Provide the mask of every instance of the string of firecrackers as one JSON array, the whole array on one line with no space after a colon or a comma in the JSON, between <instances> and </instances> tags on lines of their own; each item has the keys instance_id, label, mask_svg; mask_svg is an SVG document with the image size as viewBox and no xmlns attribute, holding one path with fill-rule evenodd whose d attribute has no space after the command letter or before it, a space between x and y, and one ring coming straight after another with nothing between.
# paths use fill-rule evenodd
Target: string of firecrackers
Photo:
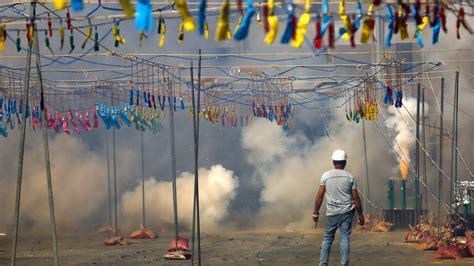
<instances>
[{"instance_id":1,"label":"string of firecrackers","mask_svg":"<svg viewBox=\"0 0 474 266\"><path fill-rule=\"evenodd\" d=\"M293 84L290 78L273 78L264 82L260 81L266 79L259 74L251 74L251 82L249 86L254 93L259 92L258 95L254 95L252 101L252 112L254 117L265 119L271 122L274 122L285 130L289 128L290 124L295 112L295 108L291 101L290 94L292 92Z\"/></svg>"},{"instance_id":2,"label":"string of firecrackers","mask_svg":"<svg viewBox=\"0 0 474 266\"><path fill-rule=\"evenodd\" d=\"M84 132L89 132L100 127L102 123L104 128L108 130L112 128L119 129L126 126L135 128L143 131L147 130L155 134L164 129L159 119L166 116L166 112L173 112L186 109L182 97L178 106L175 96L161 95L157 97L158 106L151 104L149 99L143 98L143 104L136 102L112 105L97 102L94 106L63 112L50 110L54 108L46 108L47 116L46 124L49 129L57 133L75 134L79 136ZM33 130L41 129L43 116L38 103L34 103L25 107L20 99L0 96L0 136L9 137L9 130L14 130L16 126L22 124L23 112L26 112L26 119ZM247 113L239 115L235 104L207 104L198 114L199 118L214 124L221 123L222 127L234 128L239 127L246 127L253 122L253 117ZM286 110L290 110L289 105L281 106L281 113L275 105L275 111L269 106L261 105L254 108L254 116L276 121L285 128L289 126L289 114ZM189 115L193 115L192 110L188 109ZM271 112L277 113L272 118Z\"/></svg>"},{"instance_id":3,"label":"string of firecrackers","mask_svg":"<svg viewBox=\"0 0 474 266\"><path fill-rule=\"evenodd\" d=\"M150 90L142 86L130 85L129 99L122 99L122 103L113 105L102 103L98 100L95 106L65 111L55 110L51 102L46 103L47 120L46 124L49 129L57 133L75 134L80 136L82 132L88 132L98 128L101 123L105 129L128 127L134 127L138 130L147 130L157 134L163 127L159 119L166 116L166 112L175 112L179 110L186 110L190 103L186 105L182 95L170 95L158 90L159 94L155 96L155 90ZM205 98L205 107L198 112L198 117L213 124L220 124L224 127L234 128L239 127L246 127L253 122L253 118L263 118L276 123L284 128L288 129L295 110L289 99L281 99L279 104L274 101L266 101L261 98L255 100L252 104L252 111L239 114L235 104L219 104ZM21 97L12 96L9 92L0 96L0 136L8 137L8 132L22 123L23 112L26 112L26 119L33 130L41 129L43 116L37 100L25 106ZM189 113L192 118L193 113L190 108ZM60 105L65 106L64 102Z\"/></svg>"},{"instance_id":4,"label":"string of firecrackers","mask_svg":"<svg viewBox=\"0 0 474 266\"><path fill-rule=\"evenodd\" d=\"M289 100L288 102L282 101L281 103L256 101L252 103L252 109L254 117L261 118L265 118L271 122L275 121L278 125L283 127L283 129L289 129L290 122L293 117L295 110L294 106Z\"/></svg>"},{"instance_id":5,"label":"string of firecrackers","mask_svg":"<svg viewBox=\"0 0 474 266\"><path fill-rule=\"evenodd\" d=\"M198 113L198 117L213 124L219 124L223 127L235 128L239 126L246 127L253 122L253 118L260 119L266 119L271 122L274 122L285 130L289 128L295 109L289 98L288 93L285 89L290 87L288 79L282 78L275 78L262 82L264 78L251 75L251 80L246 89L254 94L257 90L261 93L257 96L253 95L247 101L251 107L250 112L244 108L237 108L235 104L227 102L219 104L220 101L228 99L232 96L227 94L233 90L222 85L208 87L202 101L203 108ZM193 117L193 111L189 110L190 117ZM278 83L279 80L286 80L288 83L280 82ZM244 97L241 94L239 98Z\"/></svg>"},{"instance_id":6,"label":"string of firecrackers","mask_svg":"<svg viewBox=\"0 0 474 266\"><path fill-rule=\"evenodd\" d=\"M357 88L349 95L345 94L346 103L346 118L349 122L354 121L358 123L361 119L372 121L377 120L378 114L378 105L375 96L375 87L372 79L364 79L364 89ZM386 66L385 71L385 83L382 84L385 94L383 101L385 105L389 106L392 105L396 108L401 108L403 105L403 90L402 69L402 62L398 61L387 55L385 55L385 62ZM363 100L360 91L364 92ZM395 73L393 76L393 69L395 69Z\"/></svg>"},{"instance_id":7,"label":"string of firecrackers","mask_svg":"<svg viewBox=\"0 0 474 266\"><path fill-rule=\"evenodd\" d=\"M378 117L378 104L376 98L376 93L374 83L372 79L365 79L363 84L363 88L357 88L356 90L349 92L345 94L346 104L345 116L348 122L354 122L359 123L363 119L367 121L376 121Z\"/></svg>"},{"instance_id":8,"label":"string of firecrackers","mask_svg":"<svg viewBox=\"0 0 474 266\"><path fill-rule=\"evenodd\" d=\"M373 1L364 11L360 1L356 1L356 13L347 13L345 1L340 0L338 14L343 26L336 31L334 21L335 16L329 9L329 4L327 0L323 1L321 10L315 14L311 14L311 0L306 0L302 14L297 19L296 8L292 0L288 0L286 7L288 15L285 22L285 27L279 43L286 44L290 43L295 48L301 47L308 30L312 15L315 15L315 37L312 43L316 49L321 49L324 45L325 34L327 37L327 44L328 48L334 48L337 33L344 40L349 40L351 47L356 48L356 35L360 33L360 43L365 45L369 43L375 27L375 7L380 6L382 1ZM401 41L410 38L408 23L409 18L413 18L415 28L413 35L420 47L424 48L423 35L424 28L429 25L432 30L432 44L438 43L441 30L448 33L446 17L447 9L452 10L444 3L437 3L432 6L428 3L422 4L419 0L411 5L400 1L396 4L386 4L386 16L388 20L387 33L385 37L385 46L391 47L393 36L399 34ZM255 16L259 26L263 28L265 34L264 43L270 45L274 43L278 34L279 17L275 15L275 5L274 0L265 0L255 9L252 0L247 0L247 10L243 9L242 0L237 0L237 10L240 15L237 23L232 33L230 27L230 0L223 0L215 32L215 41L219 42L231 39L238 41L245 40L248 36L252 21ZM189 10L186 0L176 0L174 5L182 20L178 29L178 44L184 43L184 33L197 30L205 39L209 39L209 26L206 20L206 12L207 4L206 0L200 0L199 4L197 24ZM139 0L134 8L129 0L119 0L127 18L135 18L135 27L139 32L140 44L145 36L144 32L150 32L153 28L153 10L149 0ZM69 1L63 0L55 0L55 8L67 10L65 19L67 28L69 32L69 51L73 52L76 46L69 8ZM53 30L49 13L47 21L48 27L44 42L46 47L53 53L50 46L53 36L53 31L58 31L60 46L61 50L64 46L65 32L62 19L59 20L59 28ZM85 48L89 40L94 40L94 51L99 51L99 35L96 24L95 27L88 18L87 32L80 48ZM461 40L461 27L472 34L473 30L466 20L464 7L460 5L456 15L456 37ZM165 20L159 10L158 23L159 47L164 46L167 32ZM127 41L120 34L119 20L112 22L112 28L115 48ZM0 23L0 52L5 50L8 29L5 24ZM70 6L73 11L81 11L84 7L83 0L71 0ZM27 19L26 24L26 37L28 41L32 41L33 29ZM18 52L22 49L19 29L17 33L16 47Z\"/></svg>"},{"instance_id":9,"label":"string of firecrackers","mask_svg":"<svg viewBox=\"0 0 474 266\"><path fill-rule=\"evenodd\" d=\"M253 121L253 117L248 115L248 111L245 115L241 114L239 115L235 104L209 104L209 103L198 112L198 118L207 121L212 124L221 124L222 128L233 128L239 127L246 127L250 125ZM189 112L189 116L193 118L193 112L190 108Z\"/></svg>"},{"instance_id":10,"label":"string of firecrackers","mask_svg":"<svg viewBox=\"0 0 474 266\"><path fill-rule=\"evenodd\" d=\"M402 71L402 62L399 62L388 56L385 56L386 66L385 71L386 69L385 77L386 75L385 91L384 104L389 105L393 105L397 108L401 108L403 105L403 94ZM395 78L393 78L392 71L393 66L395 69ZM395 100L394 97L394 88L396 89L395 94Z\"/></svg>"},{"instance_id":11,"label":"string of firecrackers","mask_svg":"<svg viewBox=\"0 0 474 266\"><path fill-rule=\"evenodd\" d=\"M124 126L132 127L134 124L137 130L148 130L154 133L158 133L163 127L160 121L160 116L158 110L144 107L132 106L125 104L111 106L97 102L96 106L83 108L74 111L70 109L69 111L65 112L56 111L46 108L47 115L46 122L48 129L55 131L57 133L65 133L69 135L73 132L80 136L82 132L89 132L95 129L99 128L99 120L107 130L113 127L119 129ZM0 135L4 137L8 137L8 131L15 129L16 125L22 125L23 112L26 112L26 118L32 129L41 129L42 121L43 117L38 104L34 103L25 107L22 100L18 100L15 98L0 96Z\"/></svg>"}]
</instances>

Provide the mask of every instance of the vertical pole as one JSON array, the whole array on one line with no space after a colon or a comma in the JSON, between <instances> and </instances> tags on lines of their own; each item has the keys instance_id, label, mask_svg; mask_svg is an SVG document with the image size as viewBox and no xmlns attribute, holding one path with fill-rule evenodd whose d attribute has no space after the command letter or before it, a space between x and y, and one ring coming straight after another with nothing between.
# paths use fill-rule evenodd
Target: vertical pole
<instances>
[{"instance_id":1,"label":"vertical pole","mask_svg":"<svg viewBox=\"0 0 474 266\"><path fill-rule=\"evenodd\" d=\"M115 133L115 129L113 126L112 131L112 146L113 168L113 174L114 194L114 218L115 232L115 236L118 236L118 232L117 203L117 191L116 172L116 152Z\"/></svg>"},{"instance_id":2,"label":"vertical pole","mask_svg":"<svg viewBox=\"0 0 474 266\"><path fill-rule=\"evenodd\" d=\"M425 113L425 88L423 88L422 93L422 97L421 104L422 112L421 119L422 129L423 149L423 180L425 185L424 194L424 200L425 204L424 205L427 210L428 208L428 191L427 170L427 166L426 157L427 159L426 152L427 148L426 147L426 129L425 122L426 124Z\"/></svg>"},{"instance_id":3,"label":"vertical pole","mask_svg":"<svg viewBox=\"0 0 474 266\"><path fill-rule=\"evenodd\" d=\"M470 168L468 169L473 169L473 148L474 150L472 143L472 135L473 131L472 130L474 122L473 124L474 119L473 121L471 118L470 122L469 131L469 137L470 135L469 142L470 158ZM469 196L471 200L470 199L469 208L469 214L473 213L472 212L472 203L473 199L472 196L472 191L469 191ZM471 175L470 181L474 181L474 177L472 176Z\"/></svg>"},{"instance_id":4,"label":"vertical pole","mask_svg":"<svg viewBox=\"0 0 474 266\"><path fill-rule=\"evenodd\" d=\"M457 209L455 210L453 206L454 202L454 197L453 192L454 194L455 178L455 168L454 164L456 151L455 134L456 128L456 108L457 102L456 104L457 99L456 84L455 86L454 95L453 116L453 120L452 118L453 124L451 138L452 147L451 152L451 173L450 194L450 215L453 215L456 211L457 213Z\"/></svg>"},{"instance_id":5,"label":"vertical pole","mask_svg":"<svg viewBox=\"0 0 474 266\"><path fill-rule=\"evenodd\" d=\"M402 179L400 183L401 191L401 209L405 210L406 208L406 180L404 180Z\"/></svg>"},{"instance_id":6,"label":"vertical pole","mask_svg":"<svg viewBox=\"0 0 474 266\"><path fill-rule=\"evenodd\" d=\"M176 250L178 250L178 240L179 236L178 219L177 194L176 173L176 163L175 142L174 119L174 114L172 104L173 103L169 102L170 107L169 110L169 116L170 138L171 164L172 179L173 201L174 214L175 232ZM168 74L168 95L171 96L173 95L172 83Z\"/></svg>"},{"instance_id":7,"label":"vertical pole","mask_svg":"<svg viewBox=\"0 0 474 266\"><path fill-rule=\"evenodd\" d=\"M193 250L192 257L194 258L195 242L195 235L197 235L196 240L197 244L198 260L198 265L201 265L201 257L200 234L200 216L199 193L199 177L198 173L199 163L199 120L200 100L201 78L201 51L199 48L198 74L198 87L197 104L195 100L193 70L192 64L191 67L191 81L192 85L191 87L192 91L193 117L194 139L195 174L194 187L193 214ZM194 264L194 259L192 260L192 264Z\"/></svg>"},{"instance_id":8,"label":"vertical pole","mask_svg":"<svg viewBox=\"0 0 474 266\"><path fill-rule=\"evenodd\" d=\"M34 42L33 48L35 52L37 73L39 81L40 87L40 107L43 114L43 119L41 120L42 126L43 146L44 152L45 166L47 181L48 199L51 230L53 246L54 265L59 266L59 260L56 229L55 213L51 170L49 148L48 136L47 129L48 131L47 110L45 107L44 98L44 89L42 75L39 44L38 35L35 24L33 22L32 24L34 35Z\"/></svg>"},{"instance_id":9,"label":"vertical pole","mask_svg":"<svg viewBox=\"0 0 474 266\"><path fill-rule=\"evenodd\" d=\"M16 265L16 255L18 238L18 234L20 211L21 190L22 186L23 168L23 163L25 146L26 130L26 111L23 111L22 116L22 120L23 122L21 126L20 142L18 162L17 180L16 189L15 209L14 214L14 225L13 240L12 249L11 264L12 266ZM24 86L23 90L25 109L28 105L30 76L31 67L31 63L32 49L33 43L29 41L29 48L27 53L26 68L25 66ZM36 1L32 1L30 9L30 25L34 26L34 19L36 15Z\"/></svg>"},{"instance_id":10,"label":"vertical pole","mask_svg":"<svg viewBox=\"0 0 474 266\"><path fill-rule=\"evenodd\" d=\"M416 169L415 184L414 188L415 200L414 204L415 212L415 220L418 225L418 221L420 213L419 214L420 200L419 180L420 170L420 141L419 143L420 135L420 126L419 128L420 120L420 103L421 85L422 84L418 83L417 90L417 104L416 125Z\"/></svg>"},{"instance_id":11,"label":"vertical pole","mask_svg":"<svg viewBox=\"0 0 474 266\"><path fill-rule=\"evenodd\" d=\"M443 115L444 111L444 77L442 77L441 82L441 91L440 110L441 108L440 117L440 128L439 149L439 163L438 184L438 236L440 239L441 235L441 211L442 189L442 180L443 158L443 143L444 133L443 129L444 123Z\"/></svg>"},{"instance_id":12,"label":"vertical pole","mask_svg":"<svg viewBox=\"0 0 474 266\"><path fill-rule=\"evenodd\" d=\"M190 72L191 93L193 113L193 136L194 152L196 149L196 121L198 117L198 111L196 107L195 93L194 78L194 72L193 61L191 61ZM191 264L194 265L195 249L195 245L196 223L196 197L195 193L196 189L194 184L193 200L192 233L192 249ZM195 162L195 178L196 176L196 160ZM196 184L196 179L194 181Z\"/></svg>"},{"instance_id":13,"label":"vertical pole","mask_svg":"<svg viewBox=\"0 0 474 266\"><path fill-rule=\"evenodd\" d=\"M201 246L200 223L200 213L199 190L199 177L197 173L196 175L196 183L195 187L196 191L196 210L197 208L196 214L197 232L198 254L199 258L198 261L198 265L200 266L201 264ZM201 73L202 69L201 66L202 62L201 53L201 49L199 49L198 73L198 85L197 108L198 112L200 109L200 103L201 83ZM196 155L195 157L196 163L198 166L199 142L199 134L200 124L199 117L197 114L196 121Z\"/></svg>"},{"instance_id":14,"label":"vertical pole","mask_svg":"<svg viewBox=\"0 0 474 266\"><path fill-rule=\"evenodd\" d=\"M368 165L367 146L366 138L365 121L366 120L362 119L363 143L364 145L364 163L365 161L364 170L364 192L365 196L364 203L364 210L368 211L367 210L367 201L370 201L369 179Z\"/></svg>"},{"instance_id":15,"label":"vertical pole","mask_svg":"<svg viewBox=\"0 0 474 266\"><path fill-rule=\"evenodd\" d=\"M115 128L116 127L112 126L112 145L113 169L113 174L114 194L114 208L115 228L115 236L118 236L118 222L117 203L117 183L116 178L117 180L116 161L116 145ZM115 103L114 97L114 93L112 93L112 106L114 106L114 101Z\"/></svg>"},{"instance_id":16,"label":"vertical pole","mask_svg":"<svg viewBox=\"0 0 474 266\"><path fill-rule=\"evenodd\" d=\"M106 150L107 162L107 175L108 193L108 197L109 215L109 226L112 227L112 206L111 191L110 172L110 164L109 145L110 147L109 142L108 131L106 131L106 146L107 152Z\"/></svg>"},{"instance_id":17,"label":"vertical pole","mask_svg":"<svg viewBox=\"0 0 474 266\"><path fill-rule=\"evenodd\" d=\"M145 187L144 182L145 182L144 163L144 133L142 129L141 132L141 167L142 187L142 224L144 228L146 227L145 206Z\"/></svg>"},{"instance_id":18,"label":"vertical pole","mask_svg":"<svg viewBox=\"0 0 474 266\"><path fill-rule=\"evenodd\" d=\"M454 184L457 185L458 183L458 156L459 152L458 145L458 120L459 100L459 71L456 71L455 78L455 120L454 143L455 148L454 165ZM457 213L458 209L456 206L455 212Z\"/></svg>"}]
</instances>

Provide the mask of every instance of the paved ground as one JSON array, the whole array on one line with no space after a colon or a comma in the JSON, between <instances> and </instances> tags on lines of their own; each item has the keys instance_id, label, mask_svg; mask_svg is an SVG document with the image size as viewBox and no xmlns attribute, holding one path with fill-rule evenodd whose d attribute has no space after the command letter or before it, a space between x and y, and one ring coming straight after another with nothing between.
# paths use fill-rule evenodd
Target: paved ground
<instances>
[{"instance_id":1,"label":"paved ground","mask_svg":"<svg viewBox=\"0 0 474 266\"><path fill-rule=\"evenodd\" d=\"M318 228L310 231L290 232L271 230L242 231L211 234L202 236L202 259L203 265L317 265L319 248L321 244L322 231ZM163 232L158 239L150 240L132 240L130 245L126 246L108 247L103 245L104 236L92 235L80 238L66 237L59 237L61 265L181 265L190 263L164 261L161 256L165 253L172 236ZM368 233L354 232L351 249L351 265L395 265L399 266L439 264L450 265L474 265L474 258L458 260L431 260L431 251L420 251L415 249L415 245L403 243L403 231L386 233ZM47 238L35 237L26 238L22 237L19 242L17 259L18 265L51 265L52 261L51 241ZM10 264L11 240L5 237L0 237L0 265L6 265ZM334 242L330 265L339 265L339 252L338 241Z\"/></svg>"}]
</instances>

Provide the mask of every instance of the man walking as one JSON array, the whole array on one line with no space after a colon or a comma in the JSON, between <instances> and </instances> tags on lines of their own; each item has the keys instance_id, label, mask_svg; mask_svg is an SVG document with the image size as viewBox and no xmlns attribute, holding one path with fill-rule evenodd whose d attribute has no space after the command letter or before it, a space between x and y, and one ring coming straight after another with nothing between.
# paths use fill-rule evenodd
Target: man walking
<instances>
[{"instance_id":1,"label":"man walking","mask_svg":"<svg viewBox=\"0 0 474 266\"><path fill-rule=\"evenodd\" d=\"M325 197L326 203L326 222L325 233L320 253L320 265L324 266L328 265L331 246L338 228L340 231L340 240L341 264L345 266L349 264L349 260L350 238L352 230L352 222L355 210L357 210L359 220L359 224L363 226L365 223L360 199L357 190L355 179L350 173L344 170L347 160L347 156L344 150L335 150L332 155L333 164L335 169L329 170L322 175L319 190L316 196L315 203L315 208L313 214L313 221L317 224L319 217L319 210Z\"/></svg>"}]
</instances>

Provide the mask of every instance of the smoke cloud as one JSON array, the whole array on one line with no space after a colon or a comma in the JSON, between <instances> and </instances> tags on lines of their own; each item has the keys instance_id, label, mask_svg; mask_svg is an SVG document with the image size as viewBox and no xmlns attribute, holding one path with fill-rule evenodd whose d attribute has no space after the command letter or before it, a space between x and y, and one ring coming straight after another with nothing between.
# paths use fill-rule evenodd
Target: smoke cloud
<instances>
[{"instance_id":1,"label":"smoke cloud","mask_svg":"<svg viewBox=\"0 0 474 266\"><path fill-rule=\"evenodd\" d=\"M67 229L83 227L91 218L105 217L102 212L106 197L107 185L106 162L99 154L90 150L82 143L80 139L64 135L57 135L50 139L50 153L53 189L55 204L56 218L59 233L66 231ZM49 231L49 209L47 195L47 188L42 141L37 134L30 137L25 152L20 221L22 226L20 232L34 232ZM15 163L18 156L18 145L13 136L2 144L2 150L10 152L0 152L0 159L2 170L2 177L0 181L0 228L9 229L13 222L13 216L16 188L17 164ZM118 157L118 161L126 170L129 163L127 159L130 155L126 150Z\"/></svg>"},{"instance_id":2,"label":"smoke cloud","mask_svg":"<svg viewBox=\"0 0 474 266\"><path fill-rule=\"evenodd\" d=\"M400 164L400 170L403 179L407 179L408 169L411 163L410 152L414 147L416 143L416 137L415 133L416 123L417 99L409 97L404 100L404 107L398 108L391 106L388 107L388 111L389 115L385 122L387 127L394 131L395 135L395 139L393 142L393 149L396 154L396 158ZM420 103L420 113L423 104L425 109L425 114L429 114L429 109L428 104L424 103Z\"/></svg>"},{"instance_id":3,"label":"smoke cloud","mask_svg":"<svg viewBox=\"0 0 474 266\"><path fill-rule=\"evenodd\" d=\"M225 219L229 213L230 202L235 198L237 189L239 185L238 177L234 176L233 171L227 170L221 165L215 165L207 169L203 168L199 169L200 189L200 216L202 229L207 231L219 229L221 221ZM151 176L145 183L145 201L147 212L146 223L156 230L164 226L169 227L174 225L173 214L172 186L170 181L158 181ZM194 181L194 174L189 172L182 172L177 179L178 209L178 217L180 226L190 229L192 224ZM141 223L142 211L142 187L140 182L132 191L125 192L122 197L122 213L127 219L127 227L136 227Z\"/></svg>"},{"instance_id":4,"label":"smoke cloud","mask_svg":"<svg viewBox=\"0 0 474 266\"><path fill-rule=\"evenodd\" d=\"M244 129L242 137L242 146L249 152L248 161L255 169L255 174L253 178L261 181L263 187L260 198L261 207L258 217L258 225L262 226L296 228L309 228L313 226L311 215L314 205L314 198L318 188L321 176L326 171L332 169L331 153L336 149L344 149L348 154L348 165L347 170L353 173L359 185L360 192L364 193L363 178L363 145L361 124L349 123L342 119L335 119L327 127L332 137L319 137L314 143L307 137L299 133L288 135L278 126L267 121L259 120L248 128ZM371 184L373 188L382 186L389 175L384 168L395 160L389 152L368 153L369 162L378 162L370 165L371 173ZM366 123L369 145L376 145L383 146L383 140L373 131L371 123ZM344 114L338 113L343 118Z\"/></svg>"}]
</instances>

